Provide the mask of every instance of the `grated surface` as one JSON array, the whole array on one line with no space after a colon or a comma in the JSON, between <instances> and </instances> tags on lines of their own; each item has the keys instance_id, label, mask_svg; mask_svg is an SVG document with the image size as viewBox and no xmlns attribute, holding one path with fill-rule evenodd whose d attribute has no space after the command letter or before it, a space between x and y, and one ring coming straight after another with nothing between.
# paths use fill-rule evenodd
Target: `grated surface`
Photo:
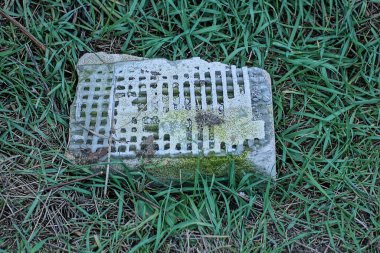
<instances>
[{"instance_id":1,"label":"grated surface","mask_svg":"<svg viewBox=\"0 0 380 253\"><path fill-rule=\"evenodd\" d=\"M139 157L195 155L201 153L205 155L211 154L215 155L240 154L245 151L250 151L249 158L256 165L268 172L269 166L273 172L274 162L274 142L272 105L269 75L264 70L257 68L238 67L215 62L209 63L197 58L172 62L164 59L138 60L98 64L82 64L78 66L79 80L76 99L72 109L69 150L78 150L89 149L94 153L100 148L108 147L111 139L111 155L115 157L134 159Z\"/></svg>"}]
</instances>

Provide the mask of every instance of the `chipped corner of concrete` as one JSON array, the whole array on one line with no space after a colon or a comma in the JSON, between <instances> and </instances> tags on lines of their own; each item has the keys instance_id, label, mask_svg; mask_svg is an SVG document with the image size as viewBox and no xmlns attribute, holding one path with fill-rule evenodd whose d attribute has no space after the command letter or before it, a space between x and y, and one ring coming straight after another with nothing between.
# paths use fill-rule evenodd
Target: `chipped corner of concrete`
<instances>
[{"instance_id":1,"label":"chipped corner of concrete","mask_svg":"<svg viewBox=\"0 0 380 253\"><path fill-rule=\"evenodd\" d=\"M179 164L181 160L199 156L216 158L232 156L242 157L251 164L253 169L263 172L276 179L275 158L275 147L271 83L269 74L264 69L243 67L241 68L216 62L209 63L199 58L175 61L169 61L165 59L149 59L128 55L101 53L87 53L80 58L77 67L79 78L76 96L71 108L70 119L69 151L76 157L94 156L111 145L111 156L123 159L127 165L138 166L141 156L153 161L161 160L166 163ZM179 165L175 170L182 170Z\"/></svg>"}]
</instances>

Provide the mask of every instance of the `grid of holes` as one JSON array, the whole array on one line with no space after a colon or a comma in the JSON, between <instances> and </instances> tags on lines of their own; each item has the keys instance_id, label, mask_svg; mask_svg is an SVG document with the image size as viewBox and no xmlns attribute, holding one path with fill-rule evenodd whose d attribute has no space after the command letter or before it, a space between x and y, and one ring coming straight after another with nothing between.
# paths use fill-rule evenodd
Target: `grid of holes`
<instances>
[{"instance_id":1,"label":"grid of holes","mask_svg":"<svg viewBox=\"0 0 380 253\"><path fill-rule=\"evenodd\" d=\"M121 125L116 128L117 130L115 134L115 140L111 149L114 154L126 156L134 156L141 151L145 144L144 144L152 134L154 137L154 141L158 139L158 117L146 117L148 116L142 118L132 117L131 121L126 125ZM145 83L147 76L140 76L137 78L133 75L134 69L133 67L128 73L132 72L132 75L123 75L124 70L119 69L115 72L117 76L115 82L116 89L115 93L114 114L114 121L117 126L119 110L120 112L124 109L119 107L120 99L126 99L130 102L128 105L133 107L137 107L139 111L148 111L147 96L147 92L149 89ZM150 88L154 87L157 84L152 83ZM156 150L158 150L157 144L154 144ZM154 76L152 76L150 80L155 80Z\"/></svg>"},{"instance_id":2,"label":"grid of holes","mask_svg":"<svg viewBox=\"0 0 380 253\"><path fill-rule=\"evenodd\" d=\"M99 148L106 147L108 146L108 136L110 129L110 125L108 113L110 105L110 99L113 83L113 70L111 70L105 66L100 65L98 66L93 65L89 66L84 66L80 73L78 88L79 91L76 100L76 115L75 124L72 124L72 129L71 134L75 140L71 145L71 148L90 148L93 153Z\"/></svg>"},{"instance_id":3,"label":"grid of holes","mask_svg":"<svg viewBox=\"0 0 380 253\"><path fill-rule=\"evenodd\" d=\"M224 104L227 99L231 99L235 97L237 92L243 95L247 90L249 83L247 73L247 68L239 69L233 66L231 68L225 69L221 69L214 71L209 70L204 72L198 69L192 73L177 74L172 76L155 74L163 72L146 71L136 68L121 69L117 71L116 83L115 112L115 120L117 120L118 102L118 97L124 97L128 99L132 99L132 105L137 107L139 111L149 111L154 107L149 100L153 94L158 96L162 100L155 105L163 112L180 109L193 110L203 110L212 109L222 115L224 112ZM202 149L220 154L227 153L228 150L235 150L240 149L235 145L230 145L223 142L217 143L214 138L214 127L207 127L196 129L196 123L191 121L191 118L187 120L187 143L176 143L171 140L169 133L164 133L159 136L159 119L146 117L142 119L133 118L129 125L120 129L117 140L114 144L112 151L121 156L133 156L141 150L146 140L149 136L153 135L154 139L154 147L158 154L165 155L171 154L190 153L196 154ZM248 147L248 141L246 140L243 145ZM136 75L137 70L142 72ZM242 144L240 150L244 148Z\"/></svg>"}]
</instances>

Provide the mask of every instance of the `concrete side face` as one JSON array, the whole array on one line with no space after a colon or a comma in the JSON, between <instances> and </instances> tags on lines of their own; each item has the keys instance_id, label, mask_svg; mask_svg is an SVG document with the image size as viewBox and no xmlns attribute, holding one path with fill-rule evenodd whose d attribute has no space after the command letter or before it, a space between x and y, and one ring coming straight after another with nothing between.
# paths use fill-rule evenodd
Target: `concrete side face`
<instances>
[{"instance_id":1,"label":"concrete side face","mask_svg":"<svg viewBox=\"0 0 380 253\"><path fill-rule=\"evenodd\" d=\"M78 68L79 80L75 102L72 107L70 126L70 139L69 148L74 154L89 149L92 153L111 145L111 157L123 158L129 164L137 164L140 158L170 158L175 159L183 157L210 156L244 155L245 159L252 163L253 168L260 170L273 177L276 177L272 100L270 78L267 72L258 68L237 67L216 62L209 63L198 58L178 61L170 61L163 59L147 59L102 54L92 55L87 54L80 61Z\"/></svg>"}]
</instances>

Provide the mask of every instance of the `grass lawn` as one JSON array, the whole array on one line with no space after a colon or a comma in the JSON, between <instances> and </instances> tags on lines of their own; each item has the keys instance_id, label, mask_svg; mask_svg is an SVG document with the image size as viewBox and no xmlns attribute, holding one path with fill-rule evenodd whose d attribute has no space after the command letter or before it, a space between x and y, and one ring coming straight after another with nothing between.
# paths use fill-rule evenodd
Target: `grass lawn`
<instances>
[{"instance_id":1,"label":"grass lawn","mask_svg":"<svg viewBox=\"0 0 380 253\"><path fill-rule=\"evenodd\" d=\"M0 17L0 252L149 252L153 251L168 252L380 252L380 2L339 0L321 1L269 1L213 0L209 1L107 0L30 0L26 1L6 0L0 3L2 9L20 23L46 47L45 52L7 19ZM192 183L160 185L142 172L111 173L107 197L103 195L105 177L100 175L45 191L47 187L86 177L94 173L85 166L72 164L64 155L67 146L69 106L73 100L77 81L75 65L83 53L100 51L148 57L163 57L173 60L198 56L206 60L261 67L268 71L272 78L276 136L278 180L274 182L256 173L222 178L207 178L199 176Z\"/></svg>"}]
</instances>

